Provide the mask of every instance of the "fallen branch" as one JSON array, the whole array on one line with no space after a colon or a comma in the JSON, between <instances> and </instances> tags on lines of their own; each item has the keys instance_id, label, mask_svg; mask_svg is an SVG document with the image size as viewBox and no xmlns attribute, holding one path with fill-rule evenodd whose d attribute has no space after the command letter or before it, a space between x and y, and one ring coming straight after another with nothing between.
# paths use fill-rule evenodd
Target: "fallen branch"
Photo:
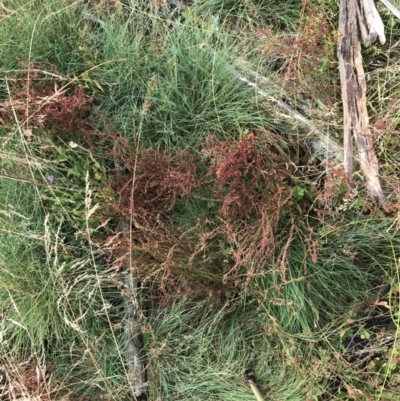
<instances>
[{"instance_id":1,"label":"fallen branch","mask_svg":"<svg viewBox=\"0 0 400 401\"><path fill-rule=\"evenodd\" d=\"M398 18L400 19L400 11L395 7L387 0L380 0L388 9L390 11Z\"/></svg>"},{"instance_id":2,"label":"fallen branch","mask_svg":"<svg viewBox=\"0 0 400 401\"><path fill-rule=\"evenodd\" d=\"M372 135L369 126L366 98L366 83L362 60L358 28L360 25L361 35L366 44L371 44L378 36L382 44L385 40L380 18L372 0L356 1L358 0L341 0L340 7L338 41L338 54L343 104L344 124L344 165L346 174L351 178L353 171L353 137L357 145L360 165L366 179L367 189L369 193L383 203L384 198L379 179L379 164L373 146Z\"/></svg>"},{"instance_id":3,"label":"fallen branch","mask_svg":"<svg viewBox=\"0 0 400 401\"><path fill-rule=\"evenodd\" d=\"M142 357L142 346L141 333L139 325L140 317L139 312L139 308L137 300L137 291L138 285L137 278L131 273L127 273L124 278L124 288L127 300L124 322L125 352L126 362L128 370L128 377L130 385L135 396L139 397L146 392L145 385L145 375Z\"/></svg>"},{"instance_id":4,"label":"fallen branch","mask_svg":"<svg viewBox=\"0 0 400 401\"><path fill-rule=\"evenodd\" d=\"M342 147L333 139L327 134L318 129L314 123L299 112L292 108L283 101L259 89L256 84L241 76L240 80L257 89L257 93L261 95L271 102L271 103L278 111L281 117L292 121L292 124L297 126L297 128L305 134L305 141L312 150L314 157L318 157L326 161L342 162Z\"/></svg>"},{"instance_id":5,"label":"fallen branch","mask_svg":"<svg viewBox=\"0 0 400 401\"><path fill-rule=\"evenodd\" d=\"M261 394L257 386L253 380L251 378L248 382L255 396L257 401L264 401L264 399Z\"/></svg>"},{"instance_id":6,"label":"fallen branch","mask_svg":"<svg viewBox=\"0 0 400 401\"><path fill-rule=\"evenodd\" d=\"M141 315L138 303L138 283L137 279L130 270L131 260L130 250L123 258L122 265L127 270L124 274L124 293L126 300L124 323L124 339L125 347L124 351L129 383L133 397L139 397L146 392L145 381L145 372L142 355L142 346L140 326ZM130 236L130 224L121 219L118 224L118 234L124 236Z\"/></svg>"}]
</instances>

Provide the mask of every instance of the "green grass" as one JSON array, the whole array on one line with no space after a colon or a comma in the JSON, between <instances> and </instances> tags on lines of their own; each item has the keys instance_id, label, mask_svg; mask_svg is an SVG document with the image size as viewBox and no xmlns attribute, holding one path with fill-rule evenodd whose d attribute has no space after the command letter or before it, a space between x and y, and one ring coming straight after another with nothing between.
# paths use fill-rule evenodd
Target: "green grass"
<instances>
[{"instance_id":1,"label":"green grass","mask_svg":"<svg viewBox=\"0 0 400 401\"><path fill-rule=\"evenodd\" d=\"M62 379L65 386L81 364L96 374L91 380L105 380L108 355L105 351L113 340L108 328L108 314L104 307L116 295L104 293L104 286L110 286L113 274L96 261L97 255L84 252L81 241L74 241L63 236L63 227L32 203L32 199L41 194L32 185L1 179L2 192L1 257L2 265L1 274L2 350L2 364L24 358L39 366L56 363L55 378L59 371L65 370L65 375ZM71 364L71 357L76 358L75 369ZM108 381L104 386L111 392ZM96 343L98 347L89 352Z\"/></svg>"},{"instance_id":2,"label":"green grass","mask_svg":"<svg viewBox=\"0 0 400 401\"><path fill-rule=\"evenodd\" d=\"M26 67L30 60L39 63L48 62L57 66L60 73L72 74L85 66L79 54L79 49L74 45L83 39L82 35L83 31L82 13L78 11L71 2L65 1L60 2L52 1L44 3L19 1L13 1L10 8L14 13L3 10L1 17L2 24L0 31L0 35L3 45L0 51L1 59L1 69L9 75L14 71Z\"/></svg>"},{"instance_id":3,"label":"green grass","mask_svg":"<svg viewBox=\"0 0 400 401\"><path fill-rule=\"evenodd\" d=\"M193 149L210 135L221 138L232 137L239 137L244 130L261 129L272 124L271 116L261 114L254 95L254 90L241 84L227 67L235 58L235 49L221 36L217 41L214 35L198 28L192 15L188 14L186 21L165 32L152 32L151 36L144 36L141 28L129 21L125 24L134 26L133 40L125 34L128 26L119 26L97 33L102 39L102 50L98 58L99 67L94 69L89 75L99 82L108 82L110 86L106 97L101 103L101 110L112 118L118 128L129 138L135 137L139 120L141 125L141 138L146 145L161 149ZM146 114L142 118L144 101L148 102ZM163 42L158 41L158 34L163 36ZM157 19L150 22L155 25Z\"/></svg>"},{"instance_id":4,"label":"green grass","mask_svg":"<svg viewBox=\"0 0 400 401\"><path fill-rule=\"evenodd\" d=\"M206 398L212 400L228 400L251 399L251 391L243 379L244 371L250 368L257 372L262 391L275 399L301 400L315 384L312 379L308 385L304 385L302 376L308 363L307 351L299 345L291 359L288 348L280 342L278 336L268 333L272 322L266 314L255 314L253 310L237 299L225 304L211 304L208 300L192 305L185 300L165 310L157 310L150 314L149 321L154 331L146 337L150 348L149 378L157 377L160 385L151 389L150 399L174 397L179 400L197 400ZM286 360L286 364L277 364L277 360L282 359ZM303 361L303 366L297 363L296 358Z\"/></svg>"},{"instance_id":5,"label":"green grass","mask_svg":"<svg viewBox=\"0 0 400 401\"><path fill-rule=\"evenodd\" d=\"M240 28L244 28L249 25L259 26L270 25L276 29L281 30L294 30L301 13L301 2L297 1L288 1L283 4L275 0L269 1L251 0L243 2L236 0L230 0L226 1L220 0L202 0L195 3L196 9L202 15L213 15L215 19L220 19L220 25L224 28L231 25L235 28L239 28L236 32L240 32Z\"/></svg>"},{"instance_id":6,"label":"green grass","mask_svg":"<svg viewBox=\"0 0 400 401\"><path fill-rule=\"evenodd\" d=\"M143 351L149 400L252 400L253 395L243 376L247 369L253 370L265 400L323 400L338 399L382 400L398 398L399 259L398 200L398 87L397 83L399 23L383 12L389 45L363 50L367 66L378 59L387 65L368 67L369 110L388 203L382 211L363 192L362 179L356 197L346 197L344 181L327 166L316 166L299 133L300 129L276 110L263 93L282 99L340 142L341 118L338 74L334 67L337 11L334 1L304 2L198 0L188 3L180 19L169 20L157 12L157 1L118 2L101 0L87 4L71 1L14 1L0 9L0 102L0 168L0 386L7 400L40 397L45 400L132 400L125 356L124 319L127 300L122 285L124 271L116 267L125 245L115 232L119 216L140 210L149 214L134 216L136 227L131 233L136 257L133 267L143 283L138 295L142 314ZM359 306L376 296L385 284L390 292L379 300L393 320L393 342L361 368L347 359L343 345L349 332L354 334L370 316ZM253 140L261 153L264 181L251 169L256 160L247 157L235 171L236 158L207 176L206 171L229 159L229 152ZM220 194L242 200L244 187L272 210L253 209L245 219L245 210L222 214ZM80 113L69 101L80 87L91 101L90 110L67 129L68 121L46 120L43 109L54 115L71 107L67 120ZM198 164L191 193L180 192L174 180L183 150ZM246 227L257 227L247 235L260 242L276 209L280 214L263 257L243 239ZM150 148L149 158L163 161L166 171L147 172L140 158ZM253 252L246 263L229 273L243 245ZM148 177L163 177L130 193L130 182ZM123 178L113 171L119 156L127 169ZM258 89L243 81L240 76L259 83ZM285 195L282 206L275 196L281 189ZM43 86L50 92L55 88L48 100L40 91ZM231 171L230 181L220 179L223 171ZM152 204L155 210L146 210L146 201L161 200ZM217 151L208 144L217 142L222 148ZM266 193L278 203L267 203ZM266 220L257 226L258 215ZM243 180L236 182L232 170Z\"/></svg>"}]
</instances>

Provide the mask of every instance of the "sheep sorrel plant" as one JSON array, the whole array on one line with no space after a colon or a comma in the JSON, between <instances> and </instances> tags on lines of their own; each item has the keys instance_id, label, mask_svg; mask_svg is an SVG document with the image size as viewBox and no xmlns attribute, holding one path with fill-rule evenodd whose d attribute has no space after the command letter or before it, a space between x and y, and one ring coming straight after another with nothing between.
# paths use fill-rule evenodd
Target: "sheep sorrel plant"
<instances>
[{"instance_id":1,"label":"sheep sorrel plant","mask_svg":"<svg viewBox=\"0 0 400 401\"><path fill-rule=\"evenodd\" d=\"M230 140L222 141L210 141L204 144L203 156L209 159L209 170L207 174L211 182L212 197L219 209L218 217L219 223L214 231L206 234L207 239L213 234L221 236L231 247L234 264L224 275L237 278L240 268L251 267L246 273L248 279L262 272L268 263L271 262L276 252L278 228L284 214L290 215L294 201L291 180L295 169L288 158L273 152L271 143L261 139L253 133L236 143ZM281 268L282 278L285 279L284 268Z\"/></svg>"},{"instance_id":2,"label":"sheep sorrel plant","mask_svg":"<svg viewBox=\"0 0 400 401\"><path fill-rule=\"evenodd\" d=\"M185 151L173 155L149 149L136 150L120 137L117 145L118 157L126 172L121 173L121 167L117 169L115 177L109 181L119 200L116 206L119 217L133 222L132 237L124 247L123 254L130 249L135 253L134 262L142 281L158 281L165 290L167 282L173 283L177 278L203 281L198 289L214 289L222 285L239 286L245 278L246 287L250 280L270 268L279 270L283 281L285 280L285 250L289 244L281 246L280 228L290 224L301 209L309 206L306 201L300 202L293 188L293 179L296 175L294 166L286 155L275 152L273 142L252 134L236 142L230 139L223 141L211 138L199 145L201 153L195 155ZM121 246L121 239L116 241Z\"/></svg>"},{"instance_id":3,"label":"sheep sorrel plant","mask_svg":"<svg viewBox=\"0 0 400 401\"><path fill-rule=\"evenodd\" d=\"M144 149L137 152L130 142L121 137L115 137L113 152L113 159L122 164L126 172L121 173L121 167L117 167L115 176L110 181L110 185L116 192L121 200L120 211L123 217L132 215L133 219L140 225L145 224L144 220L172 210L178 198L190 194L196 183L196 173L198 169L196 157L185 151L171 156L164 152L151 149Z\"/></svg>"},{"instance_id":4,"label":"sheep sorrel plant","mask_svg":"<svg viewBox=\"0 0 400 401\"><path fill-rule=\"evenodd\" d=\"M5 102L0 103L0 117L7 121L13 121L17 117L29 139L32 129L39 128L44 128L54 135L62 135L71 134L76 131L81 131L85 129L85 119L89 111L93 98L85 95L83 88L72 84L65 84L68 78L57 73L47 72L42 69L47 66L38 64L31 67L33 70L28 72L24 69L22 73L18 73L11 79L7 80L10 93L10 100Z\"/></svg>"},{"instance_id":5,"label":"sheep sorrel plant","mask_svg":"<svg viewBox=\"0 0 400 401\"><path fill-rule=\"evenodd\" d=\"M198 254L198 245L182 229L177 226L171 218L171 212L175 207L178 199L189 196L195 187L199 186L201 180L196 181L199 158L186 152L182 152L171 156L166 153L149 149L140 150L135 154L135 149L124 140L117 137L116 142L114 160L117 158L123 163L125 172L121 172L121 167L116 169L115 176L111 179L109 185L114 189L117 200L116 208L119 218L134 223L131 238L111 238L112 249L111 256L119 256L118 260L122 263L124 254L133 250L135 254L134 262L136 269L136 273L142 282L151 282L159 285L165 297L174 293L179 297L180 291L177 286L177 279L181 279L181 283L189 293L194 291L201 292L207 288L215 288L217 275L217 268ZM191 280L191 290L188 282L185 286L185 279ZM194 282L198 285L197 289L193 288Z\"/></svg>"}]
</instances>

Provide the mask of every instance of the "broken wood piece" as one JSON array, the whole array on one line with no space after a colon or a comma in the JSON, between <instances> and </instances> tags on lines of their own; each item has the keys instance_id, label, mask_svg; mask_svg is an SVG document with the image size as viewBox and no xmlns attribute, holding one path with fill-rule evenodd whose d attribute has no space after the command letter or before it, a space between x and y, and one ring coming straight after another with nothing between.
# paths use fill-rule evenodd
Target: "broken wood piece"
<instances>
[{"instance_id":1,"label":"broken wood piece","mask_svg":"<svg viewBox=\"0 0 400 401\"><path fill-rule=\"evenodd\" d=\"M146 392L145 381L145 374L142 356L142 337L139 324L140 322L139 306L137 300L137 294L138 282L136 277L131 273L127 273L124 278L124 288L127 300L125 309L124 328L125 354L129 384L135 397L139 397Z\"/></svg>"},{"instance_id":2,"label":"broken wood piece","mask_svg":"<svg viewBox=\"0 0 400 401\"><path fill-rule=\"evenodd\" d=\"M286 104L285 102L279 99L269 96L270 102L279 110L282 117L292 120L297 127L298 130L304 134L305 141L312 151L314 157L316 157L326 162L340 163L343 159L343 148L337 143L338 142L326 133L317 128L315 124L300 113ZM262 90L258 92L262 95Z\"/></svg>"},{"instance_id":3,"label":"broken wood piece","mask_svg":"<svg viewBox=\"0 0 400 401\"><path fill-rule=\"evenodd\" d=\"M392 12L392 14L396 16L396 17L400 19L400 10L398 9L394 6L387 0L380 0L388 9L388 10Z\"/></svg>"},{"instance_id":4,"label":"broken wood piece","mask_svg":"<svg viewBox=\"0 0 400 401\"><path fill-rule=\"evenodd\" d=\"M250 386L255 396L257 401L264 401L264 400L255 382L255 379L254 374L251 370L247 369L244 374L244 377L246 381Z\"/></svg>"},{"instance_id":5,"label":"broken wood piece","mask_svg":"<svg viewBox=\"0 0 400 401\"><path fill-rule=\"evenodd\" d=\"M360 0L357 9L358 22L361 27L366 27L366 29L361 29L361 33L364 43L368 46L372 44L378 37L381 44L383 45L386 41L384 30L384 26L381 18L376 8L375 4L373 0Z\"/></svg>"},{"instance_id":6,"label":"broken wood piece","mask_svg":"<svg viewBox=\"0 0 400 401\"><path fill-rule=\"evenodd\" d=\"M142 336L140 328L141 316L138 300L138 280L131 271L132 259L132 252L129 250L121 259L121 267L125 269L123 282L124 290L123 292L126 299L124 322L124 349L125 361L127 368L128 379L132 394L135 398L140 396L146 392L145 379L145 371L142 352ZM130 229L131 225L129 221L120 219L117 229L118 233L127 240L128 247L130 243Z\"/></svg>"},{"instance_id":7,"label":"broken wood piece","mask_svg":"<svg viewBox=\"0 0 400 401\"><path fill-rule=\"evenodd\" d=\"M264 399L258 388L253 379L249 379L248 382L250 386L257 401L264 401Z\"/></svg>"},{"instance_id":8,"label":"broken wood piece","mask_svg":"<svg viewBox=\"0 0 400 401\"><path fill-rule=\"evenodd\" d=\"M362 19L366 12L364 7L362 14L358 9L357 0L340 0L338 47L338 55L341 84L343 107L344 133L344 163L345 171L350 179L353 173L353 137L358 149L358 160L366 180L367 189L369 193L383 203L384 198L379 179L379 164L373 146L372 134L369 125L366 98L366 84L361 53L361 45L358 30L358 18ZM362 20L363 24L369 28L372 20L366 22ZM369 3L365 3L368 7L372 7ZM367 8L369 14L371 8Z\"/></svg>"}]
</instances>

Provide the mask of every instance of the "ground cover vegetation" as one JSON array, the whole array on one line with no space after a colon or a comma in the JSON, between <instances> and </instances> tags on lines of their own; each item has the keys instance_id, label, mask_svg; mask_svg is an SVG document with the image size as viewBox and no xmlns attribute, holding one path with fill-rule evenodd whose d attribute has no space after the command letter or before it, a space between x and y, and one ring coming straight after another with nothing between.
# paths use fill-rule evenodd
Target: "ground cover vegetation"
<instances>
[{"instance_id":1,"label":"ground cover vegetation","mask_svg":"<svg viewBox=\"0 0 400 401\"><path fill-rule=\"evenodd\" d=\"M379 7L387 32L388 43L363 49L368 88L368 104L386 201L383 206L367 195L362 175L356 172L351 186L342 169L339 156L327 145L316 151L313 132L304 132L298 119L281 110L293 110L339 146L342 138L341 94L336 55L338 7L335 1L194 0L190 1L146 0L41 0L13 0L0 4L0 133L1 137L0 206L0 396L2 400L128 400L136 398L126 359L126 304L137 302L141 316L135 323L143 334L143 361L146 368L146 397L150 400L254 400L244 376L251 369L266 400L391 400L400 397L398 332L399 324L399 96L398 85L400 21ZM129 270L141 283L136 300L127 299L124 278ZM128 235L120 234L121 221L129 225Z\"/></svg>"}]
</instances>

